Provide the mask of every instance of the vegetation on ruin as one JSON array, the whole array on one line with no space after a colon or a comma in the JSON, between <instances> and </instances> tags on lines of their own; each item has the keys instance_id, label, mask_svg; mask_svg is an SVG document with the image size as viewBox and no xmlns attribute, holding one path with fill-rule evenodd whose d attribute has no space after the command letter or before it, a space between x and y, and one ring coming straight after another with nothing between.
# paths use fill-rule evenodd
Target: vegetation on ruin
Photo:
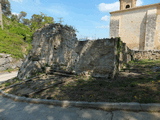
<instances>
[{"instance_id":1,"label":"vegetation on ruin","mask_svg":"<svg viewBox=\"0 0 160 120\"><path fill-rule=\"evenodd\" d=\"M129 102L152 103L160 103L160 60L142 60L140 61L131 61L127 66L127 68L123 69L116 78L112 80L97 78L88 77L80 76L68 76L68 77L61 74L57 74L51 75L40 74L37 78L31 78L30 81L24 82L23 80L23 83L19 84L21 81L17 79L13 82L8 81L0 86L3 88L7 87L9 88L5 89L6 92L17 95L35 98L51 99L58 100L62 100L81 101L104 102ZM14 84L17 84L13 87L9 87L10 86ZM26 90L27 87L27 92Z\"/></svg>"}]
</instances>

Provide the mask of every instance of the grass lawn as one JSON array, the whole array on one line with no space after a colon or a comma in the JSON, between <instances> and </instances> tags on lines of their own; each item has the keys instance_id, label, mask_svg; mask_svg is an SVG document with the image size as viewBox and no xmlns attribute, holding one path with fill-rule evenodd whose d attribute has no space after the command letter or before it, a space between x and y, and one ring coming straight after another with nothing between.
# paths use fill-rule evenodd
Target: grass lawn
<instances>
[{"instance_id":1,"label":"grass lawn","mask_svg":"<svg viewBox=\"0 0 160 120\"><path fill-rule=\"evenodd\" d=\"M11 88L5 89L6 92L18 95L20 96L27 95L27 97L39 98L48 99L62 100L81 101L105 102L129 102L152 103L160 103L160 60L152 61L154 60L143 60L141 61L133 61L129 62L126 69L122 70L119 74L115 79L111 80L99 78L94 78L90 77L88 78L83 76L61 77L63 76L51 75L46 76L43 74L41 74L40 77L35 78L28 82L23 83ZM6 81L8 82L3 84L2 83L1 88L3 88L10 85L15 83L7 84L10 81ZM63 82L52 86L52 83L53 84L60 80L64 81ZM41 90L40 89L47 87L45 86L50 86L49 88ZM37 92L31 95L30 93L32 93L37 90L39 90L39 92ZM16 82L17 84L17 79Z\"/></svg>"}]
</instances>

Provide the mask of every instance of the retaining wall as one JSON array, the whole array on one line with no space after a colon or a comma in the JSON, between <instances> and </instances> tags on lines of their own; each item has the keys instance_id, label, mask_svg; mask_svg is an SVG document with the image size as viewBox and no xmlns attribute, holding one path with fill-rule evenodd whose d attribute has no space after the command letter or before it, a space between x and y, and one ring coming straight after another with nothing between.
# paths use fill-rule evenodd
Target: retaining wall
<instances>
[{"instance_id":1,"label":"retaining wall","mask_svg":"<svg viewBox=\"0 0 160 120\"><path fill-rule=\"evenodd\" d=\"M135 50L132 51L133 57L135 60L149 59L152 60L156 60L160 59L160 51L156 51L152 50L148 51L133 51Z\"/></svg>"}]
</instances>

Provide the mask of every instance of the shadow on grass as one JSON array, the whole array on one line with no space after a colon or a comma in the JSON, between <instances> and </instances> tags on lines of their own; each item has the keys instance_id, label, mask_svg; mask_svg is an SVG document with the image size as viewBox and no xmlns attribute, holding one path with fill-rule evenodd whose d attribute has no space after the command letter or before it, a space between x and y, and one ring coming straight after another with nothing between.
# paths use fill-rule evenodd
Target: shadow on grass
<instances>
[{"instance_id":1,"label":"shadow on grass","mask_svg":"<svg viewBox=\"0 0 160 120\"><path fill-rule=\"evenodd\" d=\"M73 80L64 84L57 86L43 92L40 96L43 98L62 100L83 101L104 102L130 102L151 103L160 103L160 75L159 77L160 72L153 72L152 67L160 65L160 61L151 61L143 60L145 61L134 62L130 62L129 65L129 72L120 72L120 74L115 78L117 79L112 80L97 78L89 78L81 77L77 76L77 78L72 78Z\"/></svg>"},{"instance_id":2,"label":"shadow on grass","mask_svg":"<svg viewBox=\"0 0 160 120\"><path fill-rule=\"evenodd\" d=\"M80 101L99 102L131 102L150 103L159 103L160 101L160 84L157 82L160 80L143 79L139 79L123 78L123 80L112 80L98 79L92 78L88 79L78 78L78 79L73 81L66 84L62 84L58 86L54 87L43 92L40 96L44 98L62 100Z\"/></svg>"},{"instance_id":3,"label":"shadow on grass","mask_svg":"<svg viewBox=\"0 0 160 120\"><path fill-rule=\"evenodd\" d=\"M9 93L14 94L20 91L19 93L22 93L27 92L28 96L29 95L29 91L34 91L37 89L41 91L27 97L29 97L46 99L65 100L75 101L104 102L130 102L151 103L160 103L160 76L158 71L154 72L149 65L149 68L147 62L143 68L141 63L136 62L136 63L132 62L128 64L130 65L129 72L120 72L115 79L110 79L96 78L80 76L65 77L53 75L51 79L45 79L45 77L42 81L42 78L34 80L27 82L24 84L17 86L12 90L11 89ZM51 85L54 81L64 80L65 82L55 85L43 90L41 90L42 88ZM160 63L155 62L152 66L153 68L155 64L160 66ZM141 67L142 71L139 71ZM23 94L18 94L21 96ZM137 68L137 64L139 65Z\"/></svg>"}]
</instances>

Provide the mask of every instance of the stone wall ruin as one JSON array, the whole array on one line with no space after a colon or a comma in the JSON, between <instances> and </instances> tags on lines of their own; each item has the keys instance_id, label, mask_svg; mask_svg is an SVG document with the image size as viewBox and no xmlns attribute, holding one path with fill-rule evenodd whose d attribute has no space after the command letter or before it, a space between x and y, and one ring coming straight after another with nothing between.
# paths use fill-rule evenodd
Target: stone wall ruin
<instances>
[{"instance_id":1,"label":"stone wall ruin","mask_svg":"<svg viewBox=\"0 0 160 120\"><path fill-rule=\"evenodd\" d=\"M45 73L47 68L51 68L54 72L58 71L80 75L81 74L89 75L94 77L113 78L125 64L132 60L138 60L147 59L156 60L160 58L160 51L137 51L129 49L126 45L126 43L124 43L118 38L105 39L101 39L90 41L78 41L76 37L75 31L72 27L65 26L58 24L51 24L46 26L43 28L38 30L34 33L33 42L32 44L33 48L28 55L20 68L18 75L18 79L25 79L29 77L34 76L38 73Z\"/></svg>"},{"instance_id":2,"label":"stone wall ruin","mask_svg":"<svg viewBox=\"0 0 160 120\"><path fill-rule=\"evenodd\" d=\"M33 49L31 50L29 54L24 61L19 71L18 76L19 79L25 79L34 75L37 73L43 73L46 67L50 67L55 71L62 71L77 74L85 73L94 77L96 77L114 78L114 77L118 71L120 61L121 59L121 64L124 62L127 55L127 53L124 48L125 48L122 43L118 38L112 39L102 39L91 41L78 41L76 37L75 31L72 27L65 26L58 24L49 24L51 25L47 25L43 28L38 30L34 33L33 41L32 46L33 44ZM123 49L121 48L123 45ZM122 54L119 53L124 53Z\"/></svg>"}]
</instances>

